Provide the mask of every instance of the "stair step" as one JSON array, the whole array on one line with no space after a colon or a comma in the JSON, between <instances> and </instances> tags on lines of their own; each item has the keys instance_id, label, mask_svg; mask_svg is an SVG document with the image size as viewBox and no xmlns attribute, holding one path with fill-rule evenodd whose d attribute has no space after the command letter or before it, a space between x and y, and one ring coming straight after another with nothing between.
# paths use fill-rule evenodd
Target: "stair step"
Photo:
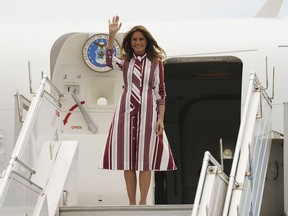
<instances>
[{"instance_id":1,"label":"stair step","mask_svg":"<svg viewBox=\"0 0 288 216\"><path fill-rule=\"evenodd\" d=\"M112 216L110 215L117 216L173 216L190 216L192 211L192 204L182 204L180 205L159 205L137 206L78 206L60 207L59 212L61 216L99 216Z\"/></svg>"}]
</instances>

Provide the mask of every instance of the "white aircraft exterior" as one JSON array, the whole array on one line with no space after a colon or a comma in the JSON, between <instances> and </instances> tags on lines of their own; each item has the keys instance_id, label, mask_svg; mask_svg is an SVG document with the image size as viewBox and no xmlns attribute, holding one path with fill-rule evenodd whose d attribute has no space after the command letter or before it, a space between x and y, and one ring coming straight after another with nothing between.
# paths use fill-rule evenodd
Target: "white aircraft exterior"
<instances>
[{"instance_id":1,"label":"white aircraft exterior","mask_svg":"<svg viewBox=\"0 0 288 216\"><path fill-rule=\"evenodd\" d=\"M263 87L268 105L272 104L271 118L267 124L274 133L269 136L269 140L282 140L285 133L284 111L288 96L287 92L288 22L287 18L252 18L254 19L214 20L151 23L143 24L150 30L167 54L165 62L165 76L168 95L165 120L165 127L178 167L178 171L164 176L154 174L149 195L149 204L188 204L194 202L204 152L209 150L217 160L221 159L218 141L222 137L224 151L228 153L224 165L228 170L233 167L231 157L235 156L238 132L244 115L250 88L251 73L255 73ZM37 62L43 63L45 69L50 67L50 72L44 70L52 82L63 94L60 98L61 107L57 105L50 107L49 102L55 100L46 95L45 107L32 129L34 135L28 138L31 145L25 152L23 160L34 165L34 160L45 151L57 162L54 150L59 148L58 154L68 151L67 164L59 180L59 192L66 191L60 202L58 198L43 200L38 199L37 203L44 208L46 201L49 208L65 205L71 206L86 205L124 205L128 203L122 172L101 171L97 168L107 136L107 132L122 88L122 74L115 69L104 72L92 70L83 60L83 47L95 34L102 35L107 34L107 24L97 26L83 26L80 32L74 33L73 26L65 28L50 26L48 31L47 26L31 25L17 25L17 32L13 32L10 25L1 25L1 47L0 60L1 74L5 81L1 81L0 128L0 169L6 169L19 134L21 127L25 129L25 124L20 123L14 96L17 90L30 100L37 97L29 92L29 84L27 62L31 60L31 71L39 71L39 77L32 76L32 92L38 88L36 83L40 83L40 73L43 69ZM262 171L267 177L266 185L270 186L258 200L263 201L261 215L274 213L278 207L280 214L288 210L288 191L285 185L279 189L277 185L283 184L287 179L286 142L282 148L281 141L270 155L270 161ZM45 155L41 165L34 168L41 174L36 174L33 180L41 185L48 185L45 170L53 169L44 163L47 159ZM247 210L241 210L241 215L248 213L257 216L260 212L251 201ZM239 204L237 195L233 195L229 215L235 215ZM8 194L7 202L12 200L21 203L27 198L23 194L16 198ZM276 204L268 205L267 193L272 197L277 196ZM51 53L41 53L44 45L51 48ZM52 86L48 91L56 98L58 93ZM117 41L121 43L124 31L115 36ZM36 215L38 210L27 210L27 215ZM36 49L31 56L24 56L29 49ZM66 141L61 149L58 145L58 135L60 140ZM245 163L242 170L252 172ZM88 114L80 109L80 102ZM261 113L261 105L254 112ZM36 143L40 141L44 143L41 148ZM245 156L251 158L250 149ZM275 158L275 166L271 160L271 155ZM41 35L41 28L46 29L45 33ZM283 164L284 168L274 168ZM284 159L278 158L284 153ZM15 45L18 49L10 49ZM56 132L50 128L57 128ZM275 79L272 77L275 70Z\"/></svg>"}]
</instances>

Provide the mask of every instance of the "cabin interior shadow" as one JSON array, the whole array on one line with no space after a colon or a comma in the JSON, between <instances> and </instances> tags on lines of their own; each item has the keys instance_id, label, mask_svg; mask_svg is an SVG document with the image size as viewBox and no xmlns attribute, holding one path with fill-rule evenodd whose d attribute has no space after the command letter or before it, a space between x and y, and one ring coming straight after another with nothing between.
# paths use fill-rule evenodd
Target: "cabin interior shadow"
<instances>
[{"instance_id":1,"label":"cabin interior shadow","mask_svg":"<svg viewBox=\"0 0 288 216\"><path fill-rule=\"evenodd\" d=\"M177 167L177 171L155 173L155 204L192 204L196 193L200 172L205 151L210 151L213 156L220 162L220 140L222 137L223 149L232 154L225 155L224 164L224 172L229 175L232 162L233 154L237 139L238 132L240 124L241 110L242 63L238 58L232 57L215 57L211 58L196 58L176 59L167 60L165 67L165 80L167 95L165 117L165 130L173 152Z\"/></svg>"}]
</instances>

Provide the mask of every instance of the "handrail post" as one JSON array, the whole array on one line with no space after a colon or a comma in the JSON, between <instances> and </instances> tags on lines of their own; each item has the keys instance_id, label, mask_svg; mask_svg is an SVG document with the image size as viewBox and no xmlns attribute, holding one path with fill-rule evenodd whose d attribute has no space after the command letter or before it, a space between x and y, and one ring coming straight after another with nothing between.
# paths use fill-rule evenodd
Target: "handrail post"
<instances>
[{"instance_id":1,"label":"handrail post","mask_svg":"<svg viewBox=\"0 0 288 216\"><path fill-rule=\"evenodd\" d=\"M35 170L30 167L22 161L17 157L15 157L15 161L16 161L23 167L31 173L29 174L34 174L37 172Z\"/></svg>"}]
</instances>

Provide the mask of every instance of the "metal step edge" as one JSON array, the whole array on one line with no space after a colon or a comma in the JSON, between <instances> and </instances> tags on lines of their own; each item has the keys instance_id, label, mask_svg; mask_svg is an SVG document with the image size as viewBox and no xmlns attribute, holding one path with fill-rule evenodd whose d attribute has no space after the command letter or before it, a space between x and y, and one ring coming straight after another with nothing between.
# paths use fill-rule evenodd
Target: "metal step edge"
<instances>
[{"instance_id":1,"label":"metal step edge","mask_svg":"<svg viewBox=\"0 0 288 216\"><path fill-rule=\"evenodd\" d=\"M178 211L185 210L192 211L193 204L181 204L179 205L156 205L136 206L128 206L130 205L125 206L121 205L121 206L116 205L112 205L92 206L70 206L60 207L59 210L61 212L85 212L90 211L94 212L101 211L147 211Z\"/></svg>"}]
</instances>

